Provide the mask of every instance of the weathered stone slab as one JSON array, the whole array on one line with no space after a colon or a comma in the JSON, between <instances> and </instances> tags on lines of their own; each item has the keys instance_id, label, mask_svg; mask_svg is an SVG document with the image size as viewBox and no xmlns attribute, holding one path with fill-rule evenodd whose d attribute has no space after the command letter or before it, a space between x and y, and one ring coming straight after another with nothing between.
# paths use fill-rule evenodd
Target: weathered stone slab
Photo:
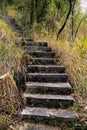
<instances>
[{"instance_id":1,"label":"weathered stone slab","mask_svg":"<svg viewBox=\"0 0 87 130\"><path fill-rule=\"evenodd\" d=\"M52 119L56 121L58 121L67 122L65 121L69 122L74 121L77 117L78 119L78 114L75 112L67 110L61 110L53 109L41 108L35 107L37 108L33 107L34 108L30 107L27 107L24 109L23 110L21 113L22 118L26 117L26 118L30 117L33 118L31 117L36 118L38 117L40 119L41 118L42 120L42 117L45 121L45 118L49 120Z\"/></svg>"},{"instance_id":2,"label":"weathered stone slab","mask_svg":"<svg viewBox=\"0 0 87 130\"><path fill-rule=\"evenodd\" d=\"M33 63L31 64L36 64L40 65L38 64L45 65L51 65L49 64L53 65L52 64L54 65L56 63L56 59L52 58L31 58L27 59L31 62Z\"/></svg>"},{"instance_id":3,"label":"weathered stone slab","mask_svg":"<svg viewBox=\"0 0 87 130\"><path fill-rule=\"evenodd\" d=\"M24 93L23 96L23 97L25 100L25 105L32 106L42 107L55 108L60 108L58 107L63 108L68 107L73 105L74 101L73 97L71 96L56 95L49 95L43 94L45 95L37 94L28 94Z\"/></svg>"},{"instance_id":4,"label":"weathered stone slab","mask_svg":"<svg viewBox=\"0 0 87 130\"><path fill-rule=\"evenodd\" d=\"M30 83L26 83L26 93L34 93L32 94L36 93L49 94L56 94L54 95L58 94L67 95L71 94L72 90L72 88L69 83L41 83L35 82L37 83L31 82Z\"/></svg>"},{"instance_id":5,"label":"weathered stone slab","mask_svg":"<svg viewBox=\"0 0 87 130\"><path fill-rule=\"evenodd\" d=\"M28 73L27 76L27 81L30 82L42 82L53 83L57 82L55 83L62 82L64 83L68 81L68 75L65 73L50 73L52 74L48 73Z\"/></svg>"},{"instance_id":6,"label":"weathered stone slab","mask_svg":"<svg viewBox=\"0 0 87 130\"><path fill-rule=\"evenodd\" d=\"M25 48L28 52L33 51L41 51L50 52L51 51L51 47L38 46L24 46L24 50Z\"/></svg>"},{"instance_id":7,"label":"weathered stone slab","mask_svg":"<svg viewBox=\"0 0 87 130\"><path fill-rule=\"evenodd\" d=\"M37 52L29 52L30 55L34 57L43 58L52 58L56 55L55 54L54 52L50 52L38 51L39 52L35 51Z\"/></svg>"},{"instance_id":8,"label":"weathered stone slab","mask_svg":"<svg viewBox=\"0 0 87 130\"><path fill-rule=\"evenodd\" d=\"M48 73L64 73L65 71L65 67L64 66L50 65L44 65L46 66L42 65L28 65L27 69L29 73L30 72L34 72L41 73L39 72Z\"/></svg>"},{"instance_id":9,"label":"weathered stone slab","mask_svg":"<svg viewBox=\"0 0 87 130\"><path fill-rule=\"evenodd\" d=\"M47 47L48 46L47 42L36 42L32 41L29 41L25 42L25 45L32 46L46 46Z\"/></svg>"}]
</instances>

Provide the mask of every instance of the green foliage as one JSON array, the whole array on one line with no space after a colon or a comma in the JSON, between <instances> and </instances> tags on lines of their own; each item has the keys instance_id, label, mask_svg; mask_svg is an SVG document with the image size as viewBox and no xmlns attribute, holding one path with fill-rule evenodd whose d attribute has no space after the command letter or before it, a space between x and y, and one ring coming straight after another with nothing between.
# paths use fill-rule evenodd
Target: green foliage
<instances>
[{"instance_id":1,"label":"green foliage","mask_svg":"<svg viewBox=\"0 0 87 130\"><path fill-rule=\"evenodd\" d=\"M66 1L64 0L61 1L61 0L27 0L26 1L20 0L14 0L8 1L10 0L5 0L0 2L1 6L1 13L3 13L3 11L11 16L13 15L13 16L25 29L26 30L31 30L30 33L33 28L33 32L38 31L38 27L40 27L40 28L39 32L42 33L48 32L47 34L49 33L57 35L57 33L60 28L63 24L66 17L67 13L69 9L69 1L67 0ZM81 11L80 5L78 1L76 1L76 3L74 13L74 35L77 28L78 28L79 22L83 16L82 12ZM67 40L71 40L72 32L72 16L70 16L70 17L65 28L62 33L61 37L60 37L61 39L66 38ZM84 26L85 25L81 24L80 32L82 32L81 34L81 36L84 30ZM80 37L80 34L78 29L78 37ZM86 35L86 32L84 32L84 35ZM12 8L10 7L11 5L12 7ZM84 23L84 22L85 21L81 22ZM13 10L11 9L14 8ZM8 7L9 5L9 9Z\"/></svg>"},{"instance_id":2,"label":"green foliage","mask_svg":"<svg viewBox=\"0 0 87 130\"><path fill-rule=\"evenodd\" d=\"M25 1L21 0L21 1L19 0L15 1L13 0L12 2L14 6L15 7L19 6L18 7L22 6L22 8L23 9L19 10L18 15L19 13L18 17L18 21L22 24L21 25L25 27L26 30L26 28L33 29L35 30L33 31L37 31L37 27L35 26L42 25L42 30L43 28L43 22L44 24L44 31L47 31L52 33L53 32L57 32L60 26L61 25L62 25L64 18L66 15L67 11L69 7L68 6L68 0L65 3L65 0L60 1L60 0L56 1L58 0L32 0L33 1L27 0Z\"/></svg>"},{"instance_id":3,"label":"green foliage","mask_svg":"<svg viewBox=\"0 0 87 130\"><path fill-rule=\"evenodd\" d=\"M25 1L21 0L2 0L0 2L0 12L5 14L7 13L11 15L12 17L11 13L14 15L12 16L16 18L15 15L17 15L17 19L20 24L26 29L32 30L32 28L34 32L39 30L38 29L37 26L42 25L42 29L40 33L44 31L52 34L52 33L56 35L58 31L63 24L66 17L66 15L69 9L69 1L67 0L66 1L64 0L61 1L61 0L28 0ZM74 13L74 35L77 28L78 28L79 22L83 16L82 12L81 11L80 5L78 1L76 1L76 3ZM72 21L71 23L72 17L71 15L68 21L65 29L64 29L62 34L60 38L64 38L64 36L67 40L71 40L72 30L71 32L72 26ZM82 32L81 34L81 36L84 30L84 26L85 25L81 24L80 32ZM8 10L7 11L8 6L12 6L14 9L14 10L11 10L11 8ZM78 37L80 37L80 34L78 30ZM86 32L84 32L84 35L86 35ZM15 10L15 7L16 8L16 12ZM43 25L44 22L44 27ZM18 7L18 11L17 9ZM66 34L67 32L67 36Z\"/></svg>"}]
</instances>

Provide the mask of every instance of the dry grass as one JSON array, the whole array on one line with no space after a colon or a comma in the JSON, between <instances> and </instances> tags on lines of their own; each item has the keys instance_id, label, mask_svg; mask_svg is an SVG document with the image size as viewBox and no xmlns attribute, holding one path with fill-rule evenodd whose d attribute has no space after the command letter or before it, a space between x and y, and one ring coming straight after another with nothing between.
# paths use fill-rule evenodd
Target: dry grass
<instances>
[{"instance_id":1,"label":"dry grass","mask_svg":"<svg viewBox=\"0 0 87 130\"><path fill-rule=\"evenodd\" d=\"M21 102L20 95L18 91L17 87L13 78L14 72L15 71L17 72L21 70L21 61L23 53L23 51L20 44L16 44L21 41L19 40L18 42L18 35L12 31L6 23L4 23L0 18L0 118L0 129L6 130L4 129L11 124L14 124L17 120L18 116L21 106Z\"/></svg>"},{"instance_id":2,"label":"dry grass","mask_svg":"<svg viewBox=\"0 0 87 130\"><path fill-rule=\"evenodd\" d=\"M20 111L21 106L21 102L20 95L19 95L17 87L14 81L13 77L10 73L10 72L0 77L0 118L1 116L0 123L0 129L4 129L10 125L15 124L17 122L18 118L18 114Z\"/></svg>"},{"instance_id":3,"label":"dry grass","mask_svg":"<svg viewBox=\"0 0 87 130\"><path fill-rule=\"evenodd\" d=\"M84 43L84 41L82 42L78 40L78 41L72 43L71 41L70 43L64 40L58 41L57 41L55 37L51 36L46 36L42 35L38 36L39 35L35 34L35 38L38 42L38 40L43 41L47 41L52 48L54 52L55 51L57 59L58 59L58 63L56 64L64 65L66 67L66 71L69 75L69 80L71 84L75 91L74 92L75 94L84 98L87 97L87 44L86 40Z\"/></svg>"},{"instance_id":4,"label":"dry grass","mask_svg":"<svg viewBox=\"0 0 87 130\"><path fill-rule=\"evenodd\" d=\"M14 44L16 43L18 38L17 34L14 33L8 26L8 25L1 20L0 21L0 75L7 73L7 72L12 70L14 68L19 69L21 63L20 62L20 61L22 57L23 52L21 46Z\"/></svg>"}]
</instances>

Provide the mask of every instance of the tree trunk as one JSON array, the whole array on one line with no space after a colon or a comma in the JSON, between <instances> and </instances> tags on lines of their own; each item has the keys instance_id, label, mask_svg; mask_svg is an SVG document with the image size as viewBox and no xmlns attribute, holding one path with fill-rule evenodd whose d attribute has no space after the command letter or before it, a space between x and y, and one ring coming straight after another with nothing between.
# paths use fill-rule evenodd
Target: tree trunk
<instances>
[{"instance_id":1,"label":"tree trunk","mask_svg":"<svg viewBox=\"0 0 87 130\"><path fill-rule=\"evenodd\" d=\"M64 23L58 32L57 37L57 41L61 33L65 27L68 19L70 15L72 8L72 0L69 0L69 6L70 4L69 11L68 12L65 20Z\"/></svg>"},{"instance_id":2,"label":"tree trunk","mask_svg":"<svg viewBox=\"0 0 87 130\"><path fill-rule=\"evenodd\" d=\"M74 40L74 12L75 2L76 1L72 2L72 40Z\"/></svg>"},{"instance_id":3,"label":"tree trunk","mask_svg":"<svg viewBox=\"0 0 87 130\"><path fill-rule=\"evenodd\" d=\"M37 13L37 21L39 24L42 19L43 21L43 19L46 15L47 2L47 0L44 0L43 3L43 5L39 15Z\"/></svg>"},{"instance_id":4,"label":"tree trunk","mask_svg":"<svg viewBox=\"0 0 87 130\"><path fill-rule=\"evenodd\" d=\"M30 11L31 9L30 16L30 25L32 26L34 22L34 0L31 0L30 5L31 3L30 9L31 7Z\"/></svg>"},{"instance_id":5,"label":"tree trunk","mask_svg":"<svg viewBox=\"0 0 87 130\"><path fill-rule=\"evenodd\" d=\"M83 20L84 20L84 16L80 21L76 30L75 35L75 39L76 39L78 31Z\"/></svg>"}]
</instances>

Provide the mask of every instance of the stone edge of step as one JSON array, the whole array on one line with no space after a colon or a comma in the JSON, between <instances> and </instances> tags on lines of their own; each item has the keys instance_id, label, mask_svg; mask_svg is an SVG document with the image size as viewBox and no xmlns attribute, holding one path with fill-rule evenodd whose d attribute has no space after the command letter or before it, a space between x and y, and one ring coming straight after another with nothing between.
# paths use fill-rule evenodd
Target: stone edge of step
<instances>
[{"instance_id":1,"label":"stone edge of step","mask_svg":"<svg viewBox=\"0 0 87 130\"><path fill-rule=\"evenodd\" d=\"M62 68L66 68L64 66L54 65L44 65L46 66L42 65L28 65L28 66L32 67L36 66L34 67L48 67L46 68L51 67L55 67Z\"/></svg>"},{"instance_id":2,"label":"stone edge of step","mask_svg":"<svg viewBox=\"0 0 87 130\"><path fill-rule=\"evenodd\" d=\"M27 76L40 76L38 75L42 76L40 75L45 76L68 76L68 74L66 73L50 73L52 74L48 73L27 73Z\"/></svg>"},{"instance_id":3,"label":"stone edge of step","mask_svg":"<svg viewBox=\"0 0 87 130\"><path fill-rule=\"evenodd\" d=\"M34 108L30 107L26 107L21 111L21 115L22 117L25 116L30 116L41 117L45 117L53 119L61 120L66 121L71 121L73 119L79 118L78 114L77 113L73 111L67 110L61 109L63 110L58 109L60 110L56 109L49 109L45 108L33 107Z\"/></svg>"},{"instance_id":4,"label":"stone edge of step","mask_svg":"<svg viewBox=\"0 0 87 130\"><path fill-rule=\"evenodd\" d=\"M34 87L32 86L37 87L37 86L40 87L47 87L50 88L48 87L57 88L68 88L72 89L71 85L67 82L68 83L46 83L32 82L26 82L25 86L26 85L28 87Z\"/></svg>"},{"instance_id":5,"label":"stone edge of step","mask_svg":"<svg viewBox=\"0 0 87 130\"><path fill-rule=\"evenodd\" d=\"M67 100L75 102L73 101L75 101L73 97L70 95L54 95L40 94L31 94L23 93L22 97L24 98L28 98L33 99L31 98L35 99L39 99L39 100L41 99L46 100L44 99L49 100Z\"/></svg>"},{"instance_id":6,"label":"stone edge of step","mask_svg":"<svg viewBox=\"0 0 87 130\"><path fill-rule=\"evenodd\" d=\"M48 46L48 43L46 42L38 42L30 41L26 41L25 40L24 45L33 46Z\"/></svg>"}]
</instances>

